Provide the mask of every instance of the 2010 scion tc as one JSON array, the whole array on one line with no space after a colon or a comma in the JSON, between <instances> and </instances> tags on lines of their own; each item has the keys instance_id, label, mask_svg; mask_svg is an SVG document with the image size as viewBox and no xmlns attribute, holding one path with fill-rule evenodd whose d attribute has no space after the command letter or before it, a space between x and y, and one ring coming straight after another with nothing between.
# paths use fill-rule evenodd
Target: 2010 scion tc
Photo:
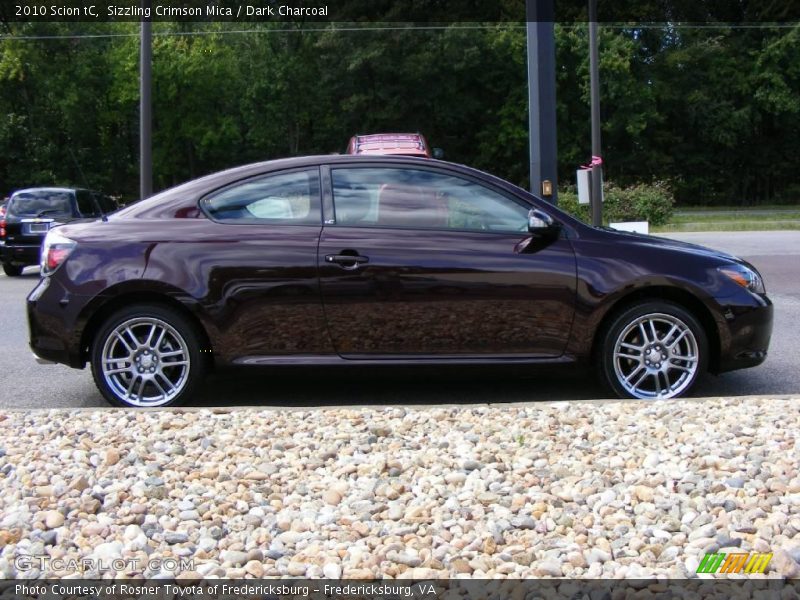
<instances>
[{"instance_id":1,"label":"2010 scion tc","mask_svg":"<svg viewBox=\"0 0 800 600\"><path fill-rule=\"evenodd\" d=\"M755 366L766 360L774 313L758 271L741 259L695 245L587 226L520 188L478 170L445 162L407 157L322 156L279 160L235 168L181 185L114 213L105 221L59 226L48 233L42 253L42 278L28 299L31 348L40 359L82 368L88 363L100 392L113 404L144 407L169 405L190 399L213 364L259 365L540 364L577 363L593 366L604 383L619 397L666 399L686 394L704 371L720 372Z\"/></svg>"}]
</instances>

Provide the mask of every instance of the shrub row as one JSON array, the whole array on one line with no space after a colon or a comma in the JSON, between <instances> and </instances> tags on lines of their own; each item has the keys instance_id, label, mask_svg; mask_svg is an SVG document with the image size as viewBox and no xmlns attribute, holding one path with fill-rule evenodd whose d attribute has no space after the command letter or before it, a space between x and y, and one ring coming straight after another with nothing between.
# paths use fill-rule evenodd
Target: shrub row
<instances>
[{"instance_id":1,"label":"shrub row","mask_svg":"<svg viewBox=\"0 0 800 600\"><path fill-rule=\"evenodd\" d=\"M638 221L648 221L651 226L659 226L668 223L672 215L675 200L672 191L665 182L657 182L650 184L638 184L634 186L623 188L617 186L612 182L605 182L604 187L603 220L605 225L611 222ZM590 206L579 204L576 190L574 186L559 192L558 205L561 209L579 218L585 222L591 222Z\"/></svg>"}]
</instances>

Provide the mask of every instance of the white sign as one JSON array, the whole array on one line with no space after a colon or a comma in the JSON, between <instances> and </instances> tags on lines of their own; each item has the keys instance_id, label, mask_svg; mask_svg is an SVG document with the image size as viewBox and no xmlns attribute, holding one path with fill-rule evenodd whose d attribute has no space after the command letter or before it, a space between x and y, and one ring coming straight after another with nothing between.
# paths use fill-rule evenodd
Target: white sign
<instances>
[{"instance_id":1,"label":"white sign","mask_svg":"<svg viewBox=\"0 0 800 600\"><path fill-rule=\"evenodd\" d=\"M644 234L649 234L649 225L648 221L636 221L634 222L625 222L609 223L610 227L617 230Z\"/></svg>"},{"instance_id":2,"label":"white sign","mask_svg":"<svg viewBox=\"0 0 800 600\"><path fill-rule=\"evenodd\" d=\"M590 204L591 192L591 170L587 169L579 169L576 174L577 178L578 198L580 204Z\"/></svg>"},{"instance_id":3,"label":"white sign","mask_svg":"<svg viewBox=\"0 0 800 600\"><path fill-rule=\"evenodd\" d=\"M591 204L591 177L592 169L579 169L576 173L577 178L578 196L579 204ZM600 177L601 183L601 203L605 197L602 190L602 184L603 180L601 171Z\"/></svg>"}]
</instances>

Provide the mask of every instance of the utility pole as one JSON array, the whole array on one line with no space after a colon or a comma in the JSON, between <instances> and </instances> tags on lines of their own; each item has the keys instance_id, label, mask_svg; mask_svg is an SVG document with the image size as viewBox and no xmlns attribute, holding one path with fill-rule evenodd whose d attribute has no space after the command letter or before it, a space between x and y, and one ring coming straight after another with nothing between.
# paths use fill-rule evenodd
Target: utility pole
<instances>
[{"instance_id":1,"label":"utility pole","mask_svg":"<svg viewBox=\"0 0 800 600\"><path fill-rule=\"evenodd\" d=\"M598 31L597 0L589 0L589 41L590 75L591 119L592 167L591 180L591 202L592 224L596 226L602 225L602 164L601 141L600 106L599 73L599 52Z\"/></svg>"},{"instance_id":2,"label":"utility pole","mask_svg":"<svg viewBox=\"0 0 800 600\"><path fill-rule=\"evenodd\" d=\"M146 17L141 23L140 58L140 198L144 199L152 195L153 186L152 173L152 22ZM142 0L142 8L147 12L151 7L151 0Z\"/></svg>"},{"instance_id":3,"label":"utility pole","mask_svg":"<svg viewBox=\"0 0 800 600\"><path fill-rule=\"evenodd\" d=\"M556 127L556 77L555 73L554 0L526 0L527 30L527 54L529 101L529 133L530 183L532 193L557 205L557 150Z\"/></svg>"}]
</instances>

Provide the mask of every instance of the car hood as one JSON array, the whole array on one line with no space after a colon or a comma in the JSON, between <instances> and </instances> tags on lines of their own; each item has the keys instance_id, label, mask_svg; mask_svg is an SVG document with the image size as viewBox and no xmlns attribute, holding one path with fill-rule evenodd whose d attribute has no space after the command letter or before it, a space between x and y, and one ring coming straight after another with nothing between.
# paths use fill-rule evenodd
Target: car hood
<instances>
[{"instance_id":1,"label":"car hood","mask_svg":"<svg viewBox=\"0 0 800 600\"><path fill-rule=\"evenodd\" d=\"M731 254L718 250L699 245L663 237L630 232L619 231L611 228L604 227L599 230L605 235L620 243L629 243L676 250L695 255L700 256L717 259L724 262L734 262L751 266L744 260Z\"/></svg>"}]
</instances>

